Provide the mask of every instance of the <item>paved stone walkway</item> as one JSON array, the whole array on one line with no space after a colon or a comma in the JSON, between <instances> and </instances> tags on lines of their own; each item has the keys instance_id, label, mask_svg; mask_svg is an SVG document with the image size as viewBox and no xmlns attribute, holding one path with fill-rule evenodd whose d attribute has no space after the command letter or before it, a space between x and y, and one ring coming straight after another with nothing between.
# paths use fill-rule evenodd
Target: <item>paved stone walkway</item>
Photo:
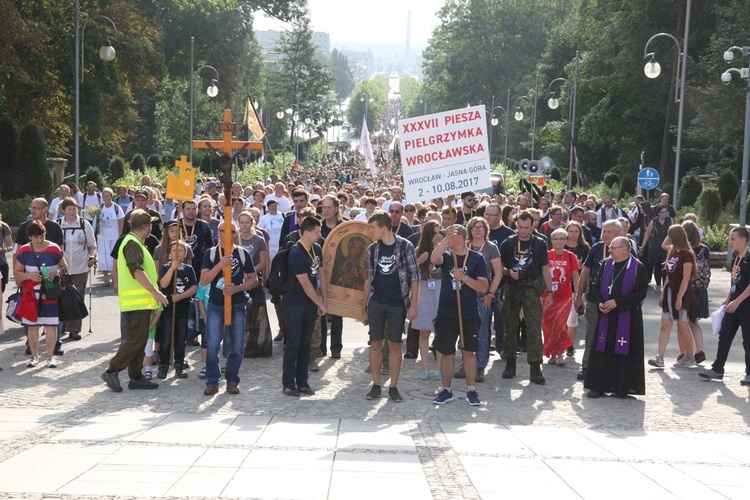
<instances>
[{"instance_id":1,"label":"paved stone walkway","mask_svg":"<svg viewBox=\"0 0 750 500\"><path fill-rule=\"evenodd\" d=\"M0 340L0 494L0 498L250 497L255 498L495 498L532 497L589 498L637 496L644 498L747 498L750 494L750 446L748 388L739 385L744 370L741 342L736 340L724 383L700 382L695 369L653 371L646 374L648 396L625 400L610 398L586 400L581 383L575 380L583 348L563 367L545 367L546 386L529 384L527 367L519 357L519 376L511 381L499 378L504 365L493 355L485 381L477 386L484 405L472 408L463 400L464 381L454 382L456 401L439 408L430 403L438 383L419 381L420 363L406 359L399 384L404 403L364 400L371 379L366 372L366 327L346 319L343 359L324 359L320 373L310 375L316 395L297 399L281 395L281 346L277 343L272 359L244 359L241 371L241 395L205 397L197 373L201 364L197 348L189 348L189 379L166 378L158 390L111 393L99 378L120 339L117 302L110 289L95 286L92 330L80 342L68 343L58 369L26 368L21 328L11 328ZM647 357L653 355L659 326L655 292L650 294L645 307ZM728 274L715 269L711 293L713 311L728 289ZM717 345L708 321L703 321L709 363ZM667 354L671 364L677 351L674 333Z\"/></svg>"}]
</instances>

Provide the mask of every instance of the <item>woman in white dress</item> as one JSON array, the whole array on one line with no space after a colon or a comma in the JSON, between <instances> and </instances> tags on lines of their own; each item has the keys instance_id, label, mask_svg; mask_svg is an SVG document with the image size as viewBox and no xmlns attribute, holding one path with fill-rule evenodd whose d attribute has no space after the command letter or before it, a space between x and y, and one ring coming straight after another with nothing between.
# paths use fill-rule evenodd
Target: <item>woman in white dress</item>
<instances>
[{"instance_id":1,"label":"woman in white dress","mask_svg":"<svg viewBox=\"0 0 750 500\"><path fill-rule=\"evenodd\" d=\"M123 221L125 214L121 207L113 202L113 191L109 188L105 188L102 192L102 199L103 203L99 220L99 230L97 238L97 245L99 249L99 269L103 274L104 282L104 286L110 286L112 282L109 275L113 270L113 260L111 254L115 243L122 231Z\"/></svg>"}]
</instances>

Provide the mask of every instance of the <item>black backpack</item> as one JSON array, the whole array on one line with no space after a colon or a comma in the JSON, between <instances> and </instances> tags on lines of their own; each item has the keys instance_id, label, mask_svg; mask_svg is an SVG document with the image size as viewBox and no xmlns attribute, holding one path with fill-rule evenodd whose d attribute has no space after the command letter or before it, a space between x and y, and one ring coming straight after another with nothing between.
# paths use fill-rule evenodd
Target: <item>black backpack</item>
<instances>
[{"instance_id":1,"label":"black backpack","mask_svg":"<svg viewBox=\"0 0 750 500\"><path fill-rule=\"evenodd\" d=\"M277 296L283 295L289 281L289 274L288 261L290 252L295 243L289 242L284 247L277 252L272 261L267 283L267 287L272 295Z\"/></svg>"}]
</instances>

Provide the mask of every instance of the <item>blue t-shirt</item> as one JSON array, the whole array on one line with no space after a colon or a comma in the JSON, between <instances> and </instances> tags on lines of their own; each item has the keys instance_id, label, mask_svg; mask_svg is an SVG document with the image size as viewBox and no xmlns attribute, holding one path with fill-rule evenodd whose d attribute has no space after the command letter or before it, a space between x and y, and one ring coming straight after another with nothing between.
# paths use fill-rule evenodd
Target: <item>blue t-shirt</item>
<instances>
[{"instance_id":1,"label":"blue t-shirt","mask_svg":"<svg viewBox=\"0 0 750 500\"><path fill-rule=\"evenodd\" d=\"M251 258L248 252L244 248L235 246L232 253L233 261L231 266L232 274L232 284L237 285L243 284L245 280L245 274L255 273L255 269ZM209 296L209 303L216 305L224 305L223 293L224 287L224 272L222 269L212 281ZM211 270L220 261L221 253L217 247L216 251L208 250L204 255L202 268L205 270ZM249 295L247 291L232 294L232 304L245 304L249 299ZM244 267L242 263L239 252L244 252ZM214 253L214 259L211 259L211 253Z\"/></svg>"},{"instance_id":2,"label":"blue t-shirt","mask_svg":"<svg viewBox=\"0 0 750 500\"><path fill-rule=\"evenodd\" d=\"M516 234L516 232L507 226L501 225L499 228L490 230L488 237L489 241L493 242L499 249L503 242L510 237Z\"/></svg>"},{"instance_id":3,"label":"blue t-shirt","mask_svg":"<svg viewBox=\"0 0 750 500\"><path fill-rule=\"evenodd\" d=\"M437 319L445 318L454 319L458 317L456 292L453 286L453 272L454 264L452 252L446 251L443 255L443 263L439 266L442 274L442 279ZM484 257L478 252L470 250L465 256L457 255L457 261L458 267L462 268L466 276L473 279L488 277L487 269ZM478 307L478 292L466 284L461 284L460 294L461 298L462 318L467 321L480 319Z\"/></svg>"},{"instance_id":4,"label":"blue t-shirt","mask_svg":"<svg viewBox=\"0 0 750 500\"><path fill-rule=\"evenodd\" d=\"M323 257L321 247L316 243L313 244L313 256L303 247L301 242L298 242L290 249L288 257L289 285L288 290L285 290L283 296L283 304L295 307L317 307L315 303L307 296L297 276L306 274L314 289L317 290L319 285L319 270L323 261Z\"/></svg>"},{"instance_id":5,"label":"blue t-shirt","mask_svg":"<svg viewBox=\"0 0 750 500\"><path fill-rule=\"evenodd\" d=\"M396 241L391 245L387 245L380 241L378 243L378 258L373 267L373 280L371 285L373 292L371 299L379 304L391 307L404 307L404 302L401 293L401 288L398 271L399 264L396 260Z\"/></svg>"}]
</instances>

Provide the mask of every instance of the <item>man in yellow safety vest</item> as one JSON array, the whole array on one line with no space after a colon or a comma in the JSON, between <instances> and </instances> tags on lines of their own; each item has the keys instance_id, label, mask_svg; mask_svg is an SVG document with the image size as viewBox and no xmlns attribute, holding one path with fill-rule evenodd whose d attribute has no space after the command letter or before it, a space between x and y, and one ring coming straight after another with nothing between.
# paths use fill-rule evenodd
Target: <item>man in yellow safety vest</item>
<instances>
[{"instance_id":1,"label":"man in yellow safety vest","mask_svg":"<svg viewBox=\"0 0 750 500\"><path fill-rule=\"evenodd\" d=\"M125 318L127 335L120 345L107 370L102 375L102 379L113 392L122 392L118 374L127 367L130 379L128 389L155 389L159 385L147 379L141 373L144 356L144 350L148 339L149 325L152 320L152 315L159 307L168 305L167 299L157 288L157 273L153 259L144 243L151 230L152 217L144 210L136 209L131 214L130 219L131 231L123 240L120 246L117 259L118 293L120 308Z\"/></svg>"}]
</instances>

